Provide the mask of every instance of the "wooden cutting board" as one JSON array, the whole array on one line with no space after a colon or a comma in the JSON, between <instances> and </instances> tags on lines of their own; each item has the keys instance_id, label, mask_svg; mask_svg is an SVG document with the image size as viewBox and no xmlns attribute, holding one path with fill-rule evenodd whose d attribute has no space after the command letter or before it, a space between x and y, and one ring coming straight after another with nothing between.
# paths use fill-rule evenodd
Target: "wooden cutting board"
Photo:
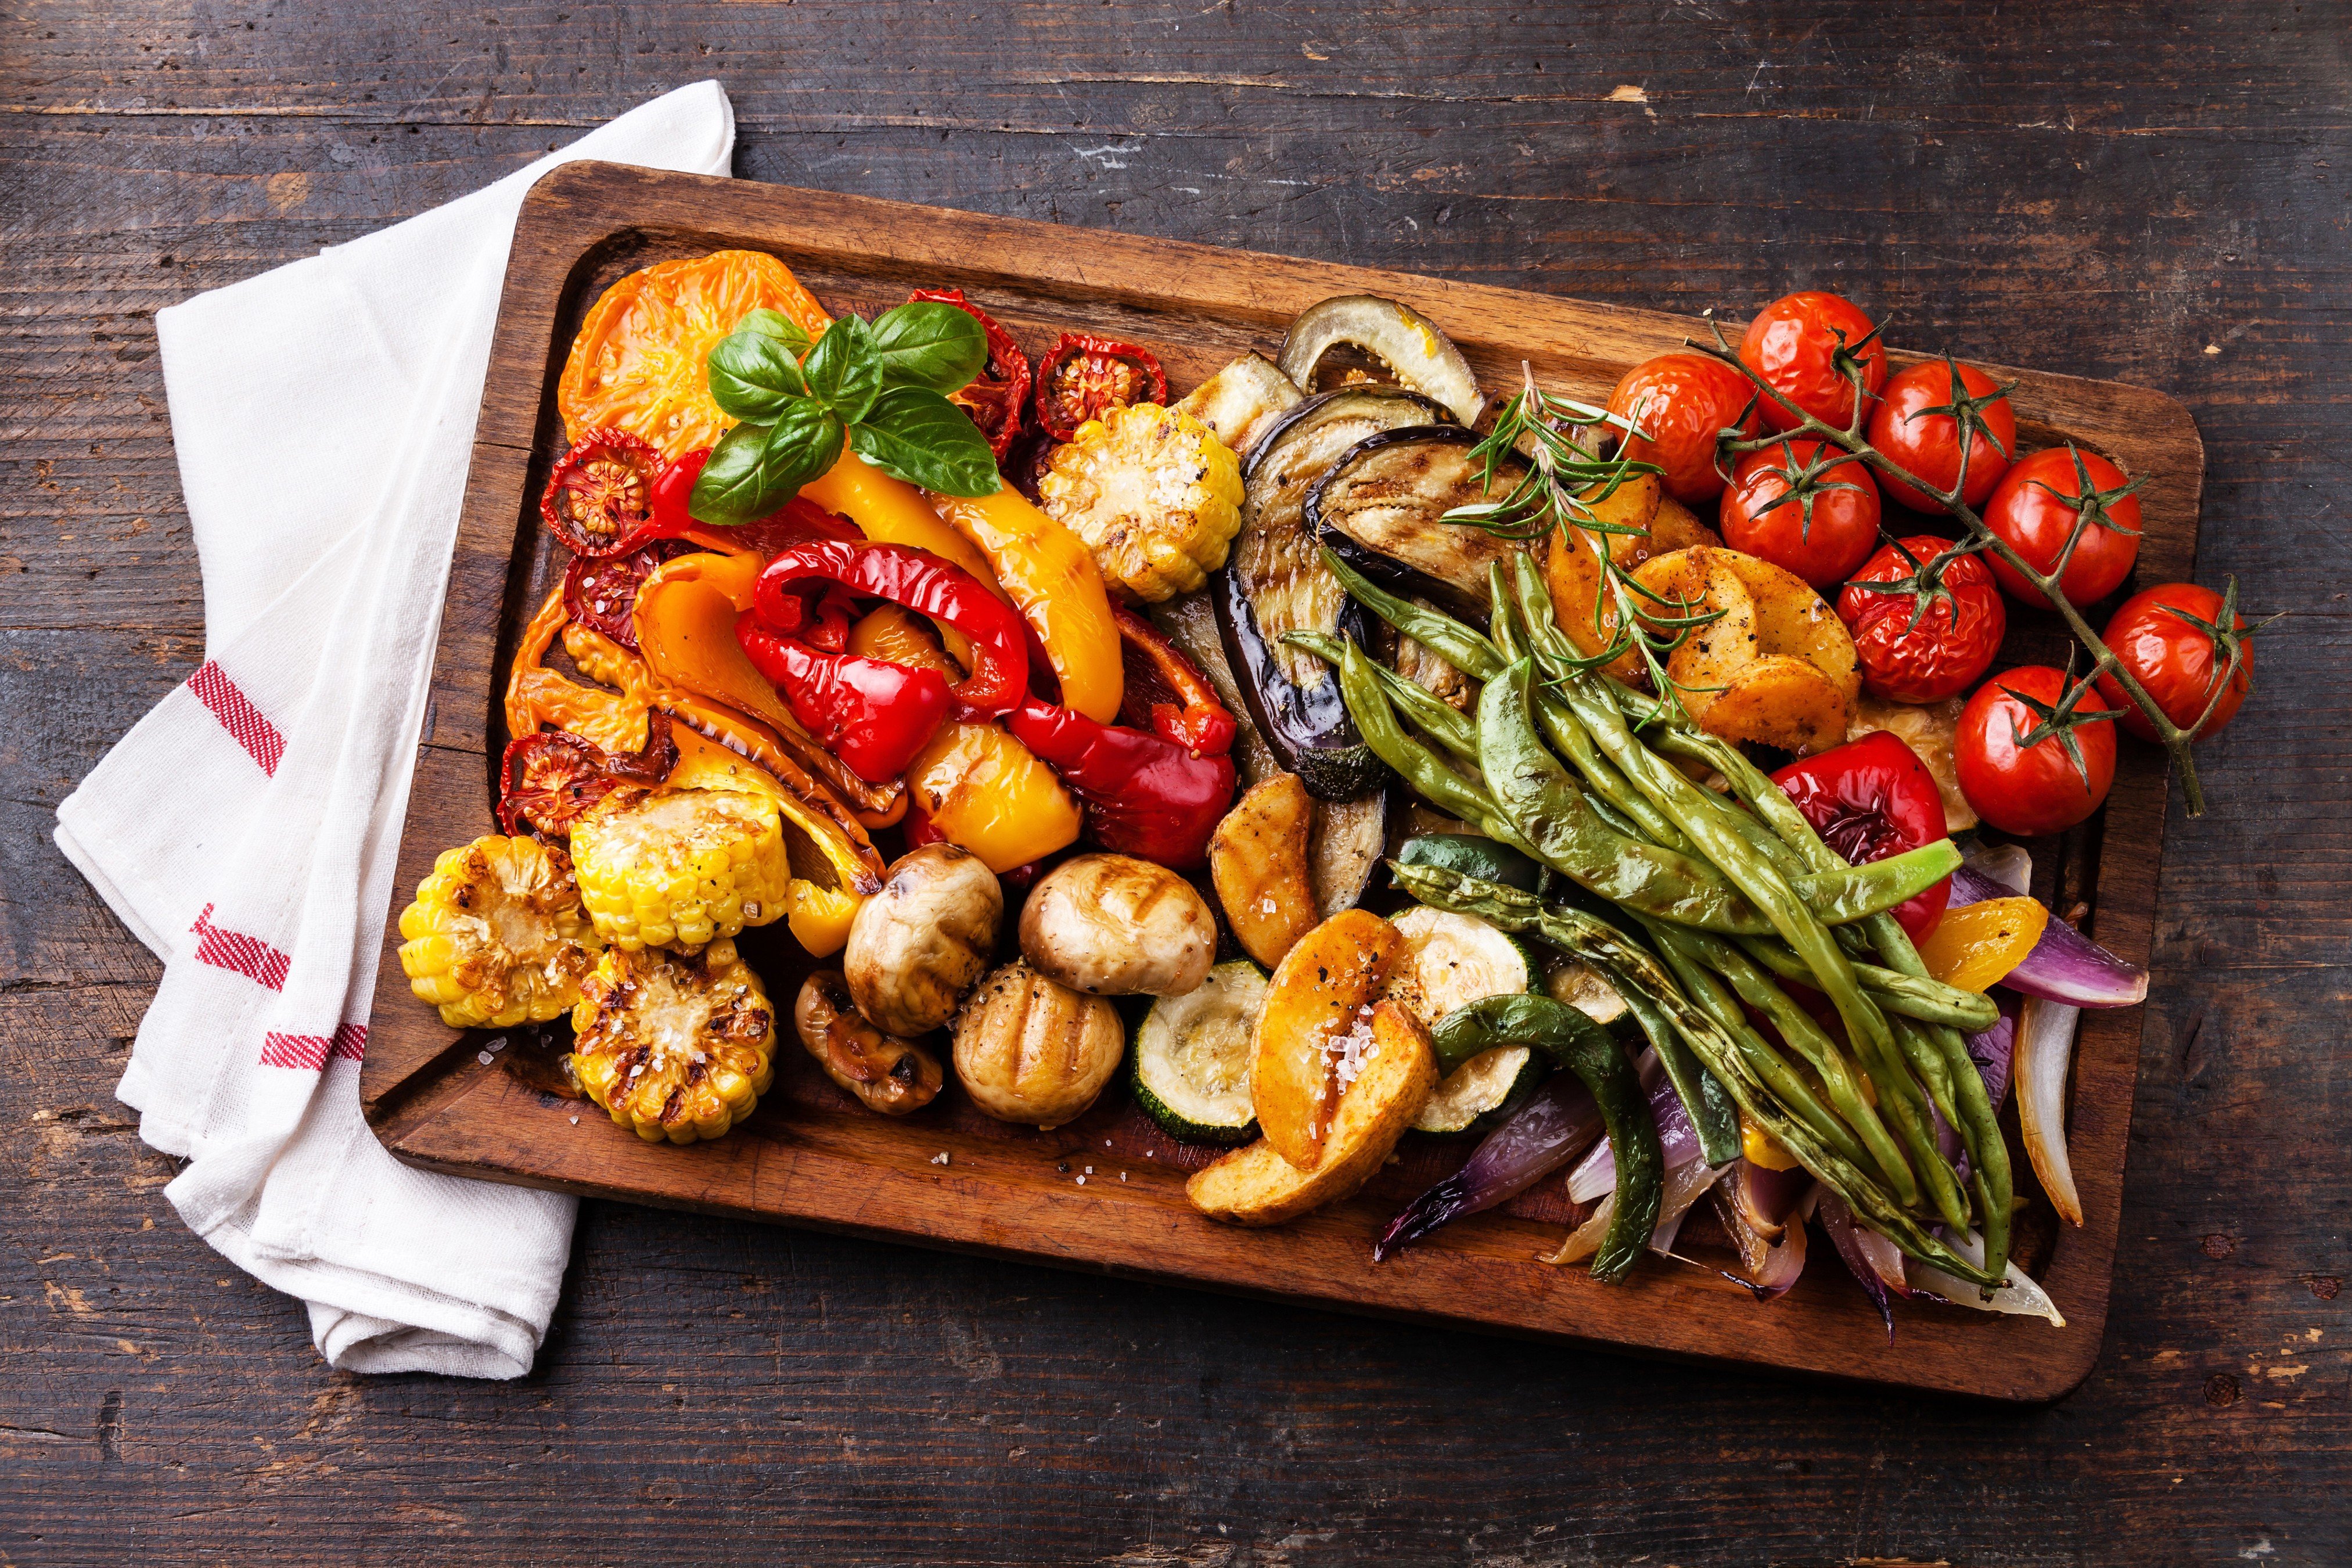
<instances>
[{"instance_id":1,"label":"wooden cutting board","mask_svg":"<svg viewBox=\"0 0 2352 1568\"><path fill-rule=\"evenodd\" d=\"M2085 1222L2060 1226L2020 1157L2021 1254L2067 1316L2067 1327L1925 1304L1899 1309L1895 1339L1824 1246L1795 1290L1768 1304L1717 1273L1694 1226L1693 1263L1650 1260L1614 1288L1542 1263L1570 1212L1556 1177L1502 1209L1461 1222L1376 1267L1370 1241L1406 1200L1460 1163L1470 1143L1413 1140L1360 1195L1279 1230L1241 1231L1209 1224L1184 1201L1183 1176L1213 1155L1162 1136L1116 1085L1089 1114L1047 1134L980 1117L952 1087L935 1105L898 1121L869 1113L825 1079L783 1027L775 1088L749 1123L719 1142L682 1148L645 1144L589 1104L557 1094L553 1058L525 1037L453 1032L410 994L396 958L398 914L440 850L491 831L506 662L520 626L560 578L564 558L541 529L535 501L562 440L554 385L580 317L608 283L639 266L728 247L775 253L835 311L899 304L916 288L960 287L1037 354L1064 329L1096 330L1152 347L1179 395L1244 348L1271 353L1298 310L1333 293L1370 292L1409 300L1451 333L1490 388L1516 382L1523 360L1546 387L1600 402L1628 366L1710 331L1704 321L1464 283L743 182L580 162L552 171L527 196L515 237L484 395L362 1069L362 1103L385 1146L407 1163L468 1176L803 1226L1464 1328L2030 1402L2066 1394L2094 1365L2106 1314L2143 1011L2085 1014L2073 1085L2070 1144ZM2203 448L2188 411L2165 395L2119 384L1993 368L2012 380L2024 447L2075 441L2146 479L2139 583L2192 575ZM2063 910L2084 901L2097 939L2130 961L2147 959L2167 800L2161 754L2128 741L2103 816L2036 850L2036 891ZM740 945L785 1011L810 963L778 926L746 934ZM2063 657L2064 637L2051 617L2014 614L2005 664Z\"/></svg>"}]
</instances>

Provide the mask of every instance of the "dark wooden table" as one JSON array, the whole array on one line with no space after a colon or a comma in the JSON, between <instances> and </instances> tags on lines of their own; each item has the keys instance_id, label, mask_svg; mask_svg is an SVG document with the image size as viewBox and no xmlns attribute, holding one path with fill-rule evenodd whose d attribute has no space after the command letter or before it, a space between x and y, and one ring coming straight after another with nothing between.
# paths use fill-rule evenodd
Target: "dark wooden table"
<instances>
[{"instance_id":1,"label":"dark wooden table","mask_svg":"<svg viewBox=\"0 0 2352 1568\"><path fill-rule=\"evenodd\" d=\"M2345 5L719 5L17 3L0 15L0 1563L239 1562L1239 1563L2342 1563L2352 1559L2347 1465L2346 1026L2352 850L2344 452L2352 442L2352 82ZM182 1228L158 1191L173 1174L110 1095L158 969L50 846L52 808L111 742L200 658L202 610L154 353L153 310L463 194L661 89L709 75L734 95L740 175L1442 274L1664 309L1742 313L1789 287L1835 287L1893 316L1895 342L2166 388L2195 410L2210 458L2201 578L2238 573L2251 606L2295 612L2263 640L2257 695L2203 756L2212 812L2171 825L2115 1308L2098 1371L2070 1400L2021 1412L1559 1352L634 1208L586 1205L564 1300L535 1373L516 1384L347 1377L320 1364L298 1307L242 1277Z\"/></svg>"}]
</instances>

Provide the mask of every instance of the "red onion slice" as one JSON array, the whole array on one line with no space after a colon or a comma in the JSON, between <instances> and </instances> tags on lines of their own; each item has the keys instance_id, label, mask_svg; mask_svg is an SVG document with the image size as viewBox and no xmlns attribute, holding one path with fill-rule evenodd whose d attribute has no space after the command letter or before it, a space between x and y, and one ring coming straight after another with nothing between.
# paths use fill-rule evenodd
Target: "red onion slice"
<instances>
[{"instance_id":1,"label":"red onion slice","mask_svg":"<svg viewBox=\"0 0 2352 1568\"><path fill-rule=\"evenodd\" d=\"M1373 1246L1375 1262L1454 1219L1496 1206L1522 1192L1577 1155L1601 1133L1603 1122L1597 1104L1574 1074L1559 1072L1548 1079L1511 1118L1486 1138L1460 1170L1427 1190L1397 1216Z\"/></svg>"},{"instance_id":2,"label":"red onion slice","mask_svg":"<svg viewBox=\"0 0 2352 1568\"><path fill-rule=\"evenodd\" d=\"M2079 1007L2106 1008L2137 1005L2146 1000L2149 976L2144 968L2129 963L2095 943L2053 913L2034 948L1999 983L2021 993ZM1948 908L2015 895L2008 887L1964 865L1952 874Z\"/></svg>"},{"instance_id":3,"label":"red onion slice","mask_svg":"<svg viewBox=\"0 0 2352 1568\"><path fill-rule=\"evenodd\" d=\"M1759 1301L1773 1300L1791 1288L1801 1275L1807 1254L1807 1226L1801 1217L1791 1220L1790 1212L1803 1188L1797 1186L1781 1204L1778 1194L1790 1184L1775 1181L1768 1185L1750 1181L1755 1176L1780 1178L1791 1173L1769 1172L1743 1159L1736 1163L1730 1179L1713 1187L1708 1196L1740 1257L1740 1271L1723 1270L1727 1277L1748 1288ZM1756 1212L1770 1216L1771 1236L1751 1221L1749 1200L1760 1200L1765 1205Z\"/></svg>"},{"instance_id":4,"label":"red onion slice","mask_svg":"<svg viewBox=\"0 0 2352 1568\"><path fill-rule=\"evenodd\" d=\"M1891 1240L1861 1227L1843 1201L1825 1189L1817 1188L1814 1211L1838 1254L1879 1311L1891 1343L1895 1334L1892 1299L1910 1299L1914 1293L1906 1279L1904 1255Z\"/></svg>"},{"instance_id":5,"label":"red onion slice","mask_svg":"<svg viewBox=\"0 0 2352 1568\"><path fill-rule=\"evenodd\" d=\"M1700 1152L1696 1130L1680 1098L1670 1081L1660 1075L1648 1091L1650 1108L1657 1128L1664 1169L1671 1171L1697 1159ZM1569 1174L1568 1195L1578 1204L1591 1202L1614 1189L1614 1164L1612 1145L1605 1140L1594 1146ZM1654 1052L1645 1052L1641 1066L1645 1079L1653 1076Z\"/></svg>"},{"instance_id":6,"label":"red onion slice","mask_svg":"<svg viewBox=\"0 0 2352 1568\"><path fill-rule=\"evenodd\" d=\"M1979 1287L1914 1259L1908 1264L1914 1294L1925 1299L1992 1313L2037 1316L2061 1330L2066 1326L2064 1318L2042 1286L2021 1273L2013 1261L2007 1266L2002 1286L1995 1289L1990 1300L1984 1299ZM1981 1266L1985 1258L1980 1237L1972 1231L1964 1237L1946 1235L1949 1245L1970 1262Z\"/></svg>"}]
</instances>

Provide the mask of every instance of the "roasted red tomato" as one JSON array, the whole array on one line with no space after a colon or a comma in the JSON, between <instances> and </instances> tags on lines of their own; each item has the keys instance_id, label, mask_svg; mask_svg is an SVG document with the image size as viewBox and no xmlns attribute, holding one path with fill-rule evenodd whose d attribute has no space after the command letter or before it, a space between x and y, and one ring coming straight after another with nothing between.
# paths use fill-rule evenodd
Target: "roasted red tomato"
<instances>
[{"instance_id":1,"label":"roasted red tomato","mask_svg":"<svg viewBox=\"0 0 2352 1568\"><path fill-rule=\"evenodd\" d=\"M1902 739L1880 730L1785 767L1771 776L1830 847L1853 864L1864 864L1928 845L1948 835L1939 788L1931 772ZM1940 921L1948 900L1949 878L1899 905L1893 912L1915 943L1924 942Z\"/></svg>"},{"instance_id":2,"label":"roasted red tomato","mask_svg":"<svg viewBox=\"0 0 2352 1568\"><path fill-rule=\"evenodd\" d=\"M1023 410L1031 391L1032 367L1025 353L998 322L967 300L961 289L915 290L908 300L950 303L975 318L982 326L988 344L988 358L981 375L950 397L965 409L988 440L1000 464L1023 429Z\"/></svg>"},{"instance_id":3,"label":"roasted red tomato","mask_svg":"<svg viewBox=\"0 0 2352 1568\"><path fill-rule=\"evenodd\" d=\"M1079 426L1110 408L1139 403L1165 404L1168 391L1167 376L1154 355L1139 346L1090 334L1065 332L1036 370L1034 405L1039 426L1057 442L1072 440Z\"/></svg>"},{"instance_id":4,"label":"roasted red tomato","mask_svg":"<svg viewBox=\"0 0 2352 1568\"><path fill-rule=\"evenodd\" d=\"M652 518L652 487L666 464L651 444L622 429L605 428L586 432L555 465L542 496L541 511L547 527L573 554L592 557L618 553Z\"/></svg>"},{"instance_id":5,"label":"roasted red tomato","mask_svg":"<svg viewBox=\"0 0 2352 1568\"><path fill-rule=\"evenodd\" d=\"M1843 584L1869 556L1877 540L1881 511L1879 491L1864 464L1817 439L1798 437L1742 456L1722 499L1719 519L1724 542L1733 549L1766 560L1799 576L1819 590Z\"/></svg>"},{"instance_id":6,"label":"roasted red tomato","mask_svg":"<svg viewBox=\"0 0 2352 1568\"><path fill-rule=\"evenodd\" d=\"M1956 695L1978 680L1989 668L2006 633L2006 608L1988 569L1978 555L1947 554L1951 542L1931 535L1914 535L1889 544L1874 554L1837 599L1838 612L1853 639L1865 686L1873 695L1898 702L1928 703Z\"/></svg>"},{"instance_id":7,"label":"roasted red tomato","mask_svg":"<svg viewBox=\"0 0 2352 1568\"><path fill-rule=\"evenodd\" d=\"M2137 486L2105 458L2071 447L2036 451L2011 467L1981 514L1987 526L2044 575L2056 569L2080 523L2081 537L2066 564L2058 587L2078 607L2101 600L2122 584L2137 561L2142 512L2134 490ZM1986 559L2001 587L2024 605L2047 608L2047 599L2007 563L1990 553Z\"/></svg>"},{"instance_id":8,"label":"roasted red tomato","mask_svg":"<svg viewBox=\"0 0 2352 1568\"><path fill-rule=\"evenodd\" d=\"M1633 460L1658 465L1665 490L1686 504L1712 500L1725 489L1724 473L1717 466L1717 439L1723 430L1736 426L1741 437L1753 437L1761 428L1752 412L1741 418L1757 391L1737 370L1723 362L1696 353L1674 353L1654 357L1630 370L1612 393L1608 412L1632 420L1644 435L1628 438L1625 448Z\"/></svg>"},{"instance_id":9,"label":"roasted red tomato","mask_svg":"<svg viewBox=\"0 0 2352 1568\"><path fill-rule=\"evenodd\" d=\"M2103 638L2124 668L2154 698L2172 725L2187 730L2211 710L2198 735L2211 735L2230 722L2250 689L2252 649L2241 639L2248 632L2244 618L2233 616L2231 641L2240 646L2237 665L2221 689L2230 657L2221 634L2223 595L2194 584L2179 583L2147 588L2126 600L2106 626ZM2121 726L2142 740L2156 741L2155 728L2111 676L2102 676L2097 688L2109 707L2122 710Z\"/></svg>"},{"instance_id":10,"label":"roasted red tomato","mask_svg":"<svg viewBox=\"0 0 2352 1568\"><path fill-rule=\"evenodd\" d=\"M634 626L635 600L638 588L660 563L696 548L681 540L655 540L614 557L576 557L566 571L563 585L564 604L574 620L632 650L639 647Z\"/></svg>"},{"instance_id":11,"label":"roasted red tomato","mask_svg":"<svg viewBox=\"0 0 2352 1568\"><path fill-rule=\"evenodd\" d=\"M1964 795L1984 821L2019 837L2056 834L2086 819L2105 801L2113 782L2116 751L2114 719L2103 716L2074 724L2065 734L2042 734L2030 747L2021 743L2039 728L2065 692L2065 673L2049 666L2029 666L2008 671L1979 688L1962 710L1955 741L1956 773ZM2102 712L2095 694L2075 714Z\"/></svg>"},{"instance_id":12,"label":"roasted red tomato","mask_svg":"<svg viewBox=\"0 0 2352 1568\"><path fill-rule=\"evenodd\" d=\"M1855 397L1848 366L1860 366L1864 395L1874 396L1887 381L1886 355L1874 326L1860 309L1837 294L1801 290L1768 305L1748 326L1738 354L1748 368L1806 414L1843 430L1853 422ZM1769 395L1759 400L1761 416L1771 428L1792 430L1801 422Z\"/></svg>"},{"instance_id":13,"label":"roasted red tomato","mask_svg":"<svg viewBox=\"0 0 2352 1568\"><path fill-rule=\"evenodd\" d=\"M529 830L562 835L617 785L604 770L603 752L589 742L567 732L549 731L518 738L509 743L502 760L501 790L498 814L503 830L511 837Z\"/></svg>"},{"instance_id":14,"label":"roasted red tomato","mask_svg":"<svg viewBox=\"0 0 2352 1568\"><path fill-rule=\"evenodd\" d=\"M1959 427L1964 419L1969 426L1968 464L1962 501L1972 510L1980 508L2008 469L2018 447L2015 415L2003 388L1974 366L1958 365L1958 391L1953 385L1954 362L1941 361L1915 365L1888 379L1867 427L1870 443L1906 471L1938 490L1949 492L1961 479ZM1920 489L1889 476L1880 480L1889 500L1914 510L1934 513L1947 510Z\"/></svg>"}]
</instances>

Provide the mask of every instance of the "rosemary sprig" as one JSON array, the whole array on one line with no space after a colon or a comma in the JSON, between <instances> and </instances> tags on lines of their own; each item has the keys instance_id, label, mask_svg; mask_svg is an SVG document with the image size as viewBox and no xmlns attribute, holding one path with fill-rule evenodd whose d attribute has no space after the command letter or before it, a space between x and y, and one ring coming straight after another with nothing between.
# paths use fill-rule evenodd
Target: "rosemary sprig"
<instances>
[{"instance_id":1,"label":"rosemary sprig","mask_svg":"<svg viewBox=\"0 0 2352 1568\"><path fill-rule=\"evenodd\" d=\"M1604 593L1594 597L1591 628L1600 651L1567 661L1579 670L1603 668L1637 654L1664 701L1658 717L1687 721L1681 696L1685 689L1668 673L1667 662L1695 631L1726 614L1679 594L1662 596L1622 568L1609 547L1611 535L1635 535L1641 531L1602 519L1599 510L1630 478L1659 471L1654 465L1631 460L1622 443L1615 458L1598 458L1577 437L1606 426L1629 436L1641 435L1639 406L1624 416L1541 391L1523 363L1523 387L1507 403L1471 456L1484 466L1484 487L1491 493L1502 465L1523 457L1528 468L1503 497L1449 510L1442 520L1531 543L1547 539L1555 529L1578 531L1570 545L1590 548L1602 571Z\"/></svg>"}]
</instances>

